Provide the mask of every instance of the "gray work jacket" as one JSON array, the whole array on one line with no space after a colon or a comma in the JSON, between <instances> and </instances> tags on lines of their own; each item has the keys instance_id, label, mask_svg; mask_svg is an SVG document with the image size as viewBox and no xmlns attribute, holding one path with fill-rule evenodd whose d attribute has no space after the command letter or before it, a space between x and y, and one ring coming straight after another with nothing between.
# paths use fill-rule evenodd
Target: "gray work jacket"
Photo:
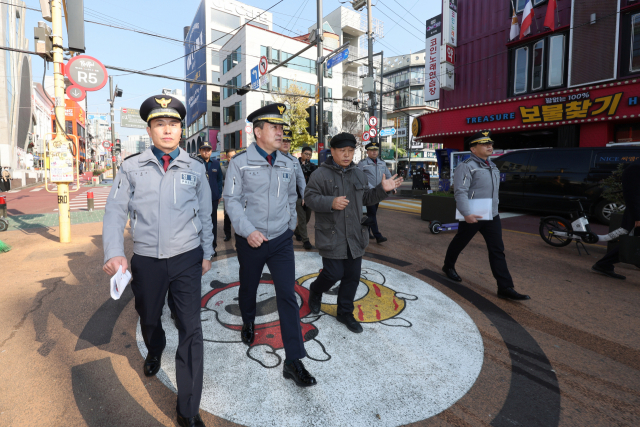
<instances>
[{"instance_id":1,"label":"gray work jacket","mask_svg":"<svg viewBox=\"0 0 640 427\"><path fill-rule=\"evenodd\" d=\"M331 156L317 170L312 173L306 188L304 199L307 206L315 212L315 243L322 257L333 259L348 259L347 247L351 250L352 258L362 257L369 242L368 227L362 225L362 205L374 205L388 197L381 184L370 190L365 174L353 163L344 170L333 162ZM346 196L349 203L345 209L340 211L332 209L333 199L340 196Z\"/></svg>"},{"instance_id":2,"label":"gray work jacket","mask_svg":"<svg viewBox=\"0 0 640 427\"><path fill-rule=\"evenodd\" d=\"M456 167L454 175L454 183L456 206L462 215L466 216L472 214L469 208L469 199L482 199L489 198L493 200L492 205L492 213L493 217L498 216L500 173L496 165L489 159L489 166L480 158L472 154L470 158L462 162Z\"/></svg>"},{"instance_id":3,"label":"gray work jacket","mask_svg":"<svg viewBox=\"0 0 640 427\"><path fill-rule=\"evenodd\" d=\"M368 180L369 188L373 188L380 184L383 176L390 180L391 174L386 164L382 159L378 158L376 163L371 159L367 157L358 163L358 168L362 170L365 174Z\"/></svg>"},{"instance_id":4,"label":"gray work jacket","mask_svg":"<svg viewBox=\"0 0 640 427\"><path fill-rule=\"evenodd\" d=\"M298 198L303 197L306 185L306 181L299 161L296 157L289 153L285 153L279 152L279 153L284 155L289 158L292 162L294 170L295 170L296 182L298 193Z\"/></svg>"},{"instance_id":5,"label":"gray work jacket","mask_svg":"<svg viewBox=\"0 0 640 427\"><path fill-rule=\"evenodd\" d=\"M229 163L225 180L223 195L225 202L226 211L237 234L246 238L254 231L259 230L269 241L281 235L289 229L294 230L297 224L296 203L297 199L296 186L296 178L292 161L281 153L277 153L273 167L256 151L255 144L251 144L245 152L236 155Z\"/></svg>"},{"instance_id":6,"label":"gray work jacket","mask_svg":"<svg viewBox=\"0 0 640 427\"><path fill-rule=\"evenodd\" d=\"M106 204L103 222L103 242L105 263L114 256L125 256L123 231L129 217L135 254L162 259L172 257L202 246L205 260L213 256L212 211L211 191L207 180L204 166L201 161L191 157L182 149L177 157L170 164L166 172L150 148L142 153L125 159L117 173Z\"/></svg>"}]
</instances>

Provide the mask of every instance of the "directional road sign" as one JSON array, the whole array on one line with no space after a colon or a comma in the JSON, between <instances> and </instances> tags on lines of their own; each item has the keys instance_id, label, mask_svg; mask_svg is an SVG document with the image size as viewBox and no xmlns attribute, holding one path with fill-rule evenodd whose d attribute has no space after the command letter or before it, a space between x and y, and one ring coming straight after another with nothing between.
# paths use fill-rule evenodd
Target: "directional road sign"
<instances>
[{"instance_id":1,"label":"directional road sign","mask_svg":"<svg viewBox=\"0 0 640 427\"><path fill-rule=\"evenodd\" d=\"M375 128L371 128L369 131L370 137L375 138L377 134L377 130Z\"/></svg>"},{"instance_id":2,"label":"directional road sign","mask_svg":"<svg viewBox=\"0 0 640 427\"><path fill-rule=\"evenodd\" d=\"M268 62L266 56L262 56L260 59L259 66L259 71L261 76L267 73L268 66Z\"/></svg>"},{"instance_id":3,"label":"directional road sign","mask_svg":"<svg viewBox=\"0 0 640 427\"><path fill-rule=\"evenodd\" d=\"M67 95L73 100L80 101L84 98L85 92L83 92L80 88L72 86L69 86L68 90L67 91Z\"/></svg>"},{"instance_id":4,"label":"directional road sign","mask_svg":"<svg viewBox=\"0 0 640 427\"><path fill-rule=\"evenodd\" d=\"M258 65L253 68L252 68L250 72L251 78L251 88L255 90L259 88L260 87L260 83L259 65Z\"/></svg>"},{"instance_id":5,"label":"directional road sign","mask_svg":"<svg viewBox=\"0 0 640 427\"><path fill-rule=\"evenodd\" d=\"M374 116L370 116L368 122L371 127L376 127L378 123L378 119Z\"/></svg>"},{"instance_id":6,"label":"directional road sign","mask_svg":"<svg viewBox=\"0 0 640 427\"><path fill-rule=\"evenodd\" d=\"M396 133L396 129L394 127L390 128L382 129L379 134L379 136L386 136L395 135Z\"/></svg>"},{"instance_id":7,"label":"directional road sign","mask_svg":"<svg viewBox=\"0 0 640 427\"><path fill-rule=\"evenodd\" d=\"M370 138L370 136L369 132L365 131L362 135L362 139L364 142L368 142Z\"/></svg>"},{"instance_id":8,"label":"directional road sign","mask_svg":"<svg viewBox=\"0 0 640 427\"><path fill-rule=\"evenodd\" d=\"M349 54L349 49L346 49L331 58L327 61L327 69L331 68L347 59Z\"/></svg>"}]
</instances>

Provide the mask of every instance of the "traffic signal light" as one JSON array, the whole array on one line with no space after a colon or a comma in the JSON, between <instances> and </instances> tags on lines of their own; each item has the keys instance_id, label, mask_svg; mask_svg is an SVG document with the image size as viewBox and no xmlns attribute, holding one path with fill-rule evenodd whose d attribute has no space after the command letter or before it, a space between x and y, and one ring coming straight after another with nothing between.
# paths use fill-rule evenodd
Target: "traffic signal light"
<instances>
[{"instance_id":1,"label":"traffic signal light","mask_svg":"<svg viewBox=\"0 0 640 427\"><path fill-rule=\"evenodd\" d=\"M315 136L317 132L316 127L316 107L317 106L313 105L309 107L306 110L309 115L307 119L308 125L306 128L306 130L310 136Z\"/></svg>"},{"instance_id":2,"label":"traffic signal light","mask_svg":"<svg viewBox=\"0 0 640 427\"><path fill-rule=\"evenodd\" d=\"M120 139L116 139L115 141L114 152L116 154L120 154L121 152L121 141Z\"/></svg>"},{"instance_id":3,"label":"traffic signal light","mask_svg":"<svg viewBox=\"0 0 640 427\"><path fill-rule=\"evenodd\" d=\"M323 130L323 135L327 136L329 133L329 123L327 122L323 122L322 126Z\"/></svg>"}]
</instances>

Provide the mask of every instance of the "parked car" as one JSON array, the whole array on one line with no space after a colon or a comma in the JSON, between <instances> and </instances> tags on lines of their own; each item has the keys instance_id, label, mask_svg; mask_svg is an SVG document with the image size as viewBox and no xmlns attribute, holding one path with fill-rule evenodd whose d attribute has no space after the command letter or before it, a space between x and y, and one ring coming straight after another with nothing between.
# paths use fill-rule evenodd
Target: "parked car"
<instances>
[{"instance_id":1,"label":"parked car","mask_svg":"<svg viewBox=\"0 0 640 427\"><path fill-rule=\"evenodd\" d=\"M505 154L493 160L501 171L500 200L500 207L541 212L567 213L576 209L575 202L568 201L566 197L584 197L583 205L586 210L601 223L608 224L612 213L619 209L618 205L602 198L601 181L611 175L620 163L630 163L640 157L640 147L595 147L593 148L560 148L521 150Z\"/></svg>"}]
</instances>

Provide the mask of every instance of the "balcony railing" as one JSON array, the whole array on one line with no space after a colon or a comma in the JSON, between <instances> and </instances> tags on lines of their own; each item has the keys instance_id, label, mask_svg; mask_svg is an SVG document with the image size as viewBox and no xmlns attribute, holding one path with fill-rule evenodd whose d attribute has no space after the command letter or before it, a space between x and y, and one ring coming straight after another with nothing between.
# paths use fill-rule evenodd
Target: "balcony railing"
<instances>
[{"instance_id":1,"label":"balcony railing","mask_svg":"<svg viewBox=\"0 0 640 427\"><path fill-rule=\"evenodd\" d=\"M359 81L358 77L356 73L344 73L343 76L343 86L345 86L358 87Z\"/></svg>"}]
</instances>

